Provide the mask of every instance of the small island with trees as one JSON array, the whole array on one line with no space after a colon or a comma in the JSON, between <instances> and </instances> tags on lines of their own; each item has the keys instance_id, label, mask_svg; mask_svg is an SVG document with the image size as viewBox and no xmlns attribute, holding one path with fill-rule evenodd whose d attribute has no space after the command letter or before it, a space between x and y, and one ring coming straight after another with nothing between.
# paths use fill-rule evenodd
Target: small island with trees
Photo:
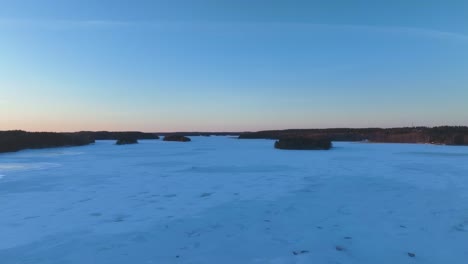
<instances>
[{"instance_id":1,"label":"small island with trees","mask_svg":"<svg viewBox=\"0 0 468 264\"><path fill-rule=\"evenodd\" d=\"M332 148L332 144L331 139L322 137L323 138L311 137L294 137L292 138L282 138L275 142L274 146L276 149L293 150L328 150Z\"/></svg>"},{"instance_id":2,"label":"small island with trees","mask_svg":"<svg viewBox=\"0 0 468 264\"><path fill-rule=\"evenodd\" d=\"M175 134L173 135L166 135L163 139L163 141L167 141L184 142L190 142L191 140L190 138L182 135Z\"/></svg>"},{"instance_id":3,"label":"small island with trees","mask_svg":"<svg viewBox=\"0 0 468 264\"><path fill-rule=\"evenodd\" d=\"M116 145L121 145L134 144L138 144L138 140L135 138L121 138L116 141Z\"/></svg>"}]
</instances>

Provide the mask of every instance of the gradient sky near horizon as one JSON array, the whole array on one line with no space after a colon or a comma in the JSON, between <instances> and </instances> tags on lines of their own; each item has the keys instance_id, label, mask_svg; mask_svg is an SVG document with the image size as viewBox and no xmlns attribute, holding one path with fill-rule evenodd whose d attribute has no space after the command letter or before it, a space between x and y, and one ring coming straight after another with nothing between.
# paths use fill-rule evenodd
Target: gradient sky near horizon
<instances>
[{"instance_id":1,"label":"gradient sky near horizon","mask_svg":"<svg viewBox=\"0 0 468 264\"><path fill-rule=\"evenodd\" d=\"M171 1L91 0L0 0L0 130L17 129L36 131L123 130L158 131L245 131L292 128L424 126L449 125L468 125L468 1L383 1L375 0L359 1L237 0L227 1L203 0Z\"/></svg>"}]
</instances>

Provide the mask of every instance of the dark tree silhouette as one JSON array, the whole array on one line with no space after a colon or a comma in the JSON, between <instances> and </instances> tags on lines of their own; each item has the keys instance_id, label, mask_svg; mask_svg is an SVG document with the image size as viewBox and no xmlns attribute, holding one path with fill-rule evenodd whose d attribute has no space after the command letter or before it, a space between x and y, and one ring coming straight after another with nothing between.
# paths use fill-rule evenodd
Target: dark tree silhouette
<instances>
[{"instance_id":1,"label":"dark tree silhouette","mask_svg":"<svg viewBox=\"0 0 468 264\"><path fill-rule=\"evenodd\" d=\"M96 141L88 136L75 133L62 133L40 132L28 132L17 130L15 131L0 131L0 152L9 152L18 151L24 149L33 149L54 147L73 146L81 146L93 143Z\"/></svg>"},{"instance_id":2,"label":"dark tree silhouette","mask_svg":"<svg viewBox=\"0 0 468 264\"><path fill-rule=\"evenodd\" d=\"M168 135L164 137L163 141L172 141L183 142L187 142L191 141L191 139L185 136L181 135Z\"/></svg>"},{"instance_id":3,"label":"dark tree silhouette","mask_svg":"<svg viewBox=\"0 0 468 264\"><path fill-rule=\"evenodd\" d=\"M317 138L297 137L290 138L283 138L275 142L274 147L278 149L297 150L329 150L332 146L331 140L328 138Z\"/></svg>"}]
</instances>

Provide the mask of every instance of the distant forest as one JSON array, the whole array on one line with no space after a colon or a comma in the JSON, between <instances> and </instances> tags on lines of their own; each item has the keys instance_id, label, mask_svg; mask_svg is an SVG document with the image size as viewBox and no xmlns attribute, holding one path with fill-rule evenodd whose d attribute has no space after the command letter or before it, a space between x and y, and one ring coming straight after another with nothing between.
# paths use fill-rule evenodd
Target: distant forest
<instances>
[{"instance_id":1,"label":"distant forest","mask_svg":"<svg viewBox=\"0 0 468 264\"><path fill-rule=\"evenodd\" d=\"M105 131L93 132L87 131L71 133L38 132L29 132L18 130L11 131L0 131L0 152L12 152L24 149L33 149L68 146L81 146L91 144L95 142L95 140L117 140L125 138L136 139L160 139L157 135L152 133L134 132L109 132Z\"/></svg>"},{"instance_id":2,"label":"distant forest","mask_svg":"<svg viewBox=\"0 0 468 264\"><path fill-rule=\"evenodd\" d=\"M36 132L28 132L19 130L7 131L0 131L0 152L9 152L18 151L24 149L32 149L69 146L81 146L91 144L98 140L113 140L130 139L134 140L147 139L159 139L158 135L165 136L169 135L190 136L206 136L217 135L221 136L232 135L239 135L239 139L276 139L299 138L327 138L333 141L362 141L392 143L424 143L454 145L468 145L468 127L456 126L442 126L433 128L423 127L416 127L394 128L385 129L379 128L364 128L360 129L348 128L320 129L299 129L277 130L238 133L234 132L189 132L167 133L122 132L97 131L99 132L85 131L70 133Z\"/></svg>"},{"instance_id":3,"label":"distant forest","mask_svg":"<svg viewBox=\"0 0 468 264\"><path fill-rule=\"evenodd\" d=\"M247 133L243 133L238 137L241 139L275 139L301 137L325 137L329 138L333 141L363 141L389 143L426 143L452 145L468 145L468 127L462 126L442 126L433 128L425 127L415 127L393 128L384 129L380 128L357 128L313 129L301 129L273 130Z\"/></svg>"}]
</instances>

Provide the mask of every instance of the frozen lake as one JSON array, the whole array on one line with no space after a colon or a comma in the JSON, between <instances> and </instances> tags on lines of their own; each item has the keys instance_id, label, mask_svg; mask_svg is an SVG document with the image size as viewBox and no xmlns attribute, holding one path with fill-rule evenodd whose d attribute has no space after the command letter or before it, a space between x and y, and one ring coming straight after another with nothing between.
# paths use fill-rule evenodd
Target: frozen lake
<instances>
[{"instance_id":1,"label":"frozen lake","mask_svg":"<svg viewBox=\"0 0 468 264\"><path fill-rule=\"evenodd\" d=\"M192 142L186 143L142 140L136 145L115 146L113 141L99 141L94 145L82 147L30 150L0 155L0 264L129 263L339 263L374 264L417 263L468 264L468 147L402 144L335 143L331 151L295 151L275 150L271 140L241 140L225 137L192 137Z\"/></svg>"}]
</instances>

